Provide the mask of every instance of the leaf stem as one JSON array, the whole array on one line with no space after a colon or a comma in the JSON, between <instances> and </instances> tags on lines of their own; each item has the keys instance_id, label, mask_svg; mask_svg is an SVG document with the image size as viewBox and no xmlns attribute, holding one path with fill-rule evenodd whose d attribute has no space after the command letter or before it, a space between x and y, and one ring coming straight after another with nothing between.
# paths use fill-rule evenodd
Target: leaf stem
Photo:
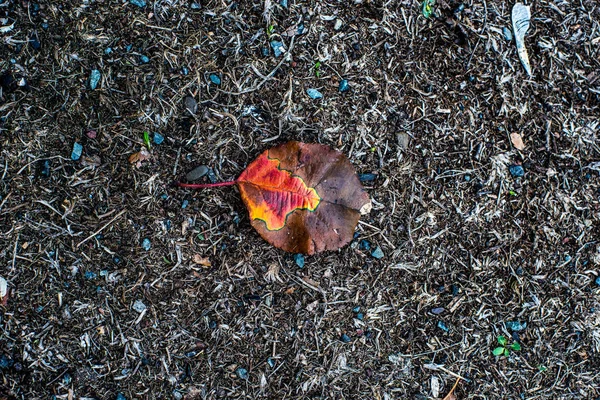
<instances>
[{"instance_id":1,"label":"leaf stem","mask_svg":"<svg viewBox=\"0 0 600 400\"><path fill-rule=\"evenodd\" d=\"M182 188L195 189L201 189L219 187L225 186L229 186L233 185L237 183L237 179L232 181L220 182L216 183L202 184L192 184L177 182L176 185Z\"/></svg>"}]
</instances>

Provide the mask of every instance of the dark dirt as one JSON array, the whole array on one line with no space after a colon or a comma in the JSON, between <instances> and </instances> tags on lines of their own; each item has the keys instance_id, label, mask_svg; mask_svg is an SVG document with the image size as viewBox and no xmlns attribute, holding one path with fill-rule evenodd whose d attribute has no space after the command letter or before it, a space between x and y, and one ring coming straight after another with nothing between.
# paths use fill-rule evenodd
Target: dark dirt
<instances>
[{"instance_id":1,"label":"dark dirt","mask_svg":"<svg viewBox=\"0 0 600 400\"><path fill-rule=\"evenodd\" d=\"M424 19L418 1L288 1L287 8L274 1L206 1L148 0L144 8L123 1L0 1L0 24L2 28L0 52L0 275L9 285L0 307L0 399L115 399L222 398L443 399L461 376L453 395L458 399L600 399L600 144L600 8L597 2L534 1L532 25L526 39L534 76L528 78L519 62L514 43L506 41L501 28L510 26L511 3L504 1L438 2L434 17ZM252 229L238 192L230 187L201 192L177 189L170 185L200 164L209 166L217 180L234 179L262 150L288 140L325 143L345 153L359 172L377 174L365 184L375 209L358 224L356 241L339 251L309 257L301 270L292 256L270 246ZM143 131L165 136L137 166L128 158L144 148ZM496 358L492 353L501 334L522 349ZM275 57L269 41L282 41L288 53ZM102 73L97 88L91 91L89 77L94 68ZM84 146L81 159L70 160L75 141ZM198 103L195 116L183 104L188 95ZM510 137L520 133L525 148L516 150ZM527 324L517 333L504 324L515 321ZM324 97L313 101L305 90L317 88ZM339 93L339 80L348 79L350 91ZM508 170L520 164L525 176L515 177ZM380 260L370 254L378 246L384 251ZM219 86L211 81L212 72L222 80Z\"/></svg>"}]
</instances>

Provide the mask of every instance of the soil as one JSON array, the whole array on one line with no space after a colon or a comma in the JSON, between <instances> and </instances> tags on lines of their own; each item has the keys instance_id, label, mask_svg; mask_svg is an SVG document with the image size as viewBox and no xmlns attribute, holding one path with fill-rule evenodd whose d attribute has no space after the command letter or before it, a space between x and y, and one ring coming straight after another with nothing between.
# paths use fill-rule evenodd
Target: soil
<instances>
[{"instance_id":1,"label":"soil","mask_svg":"<svg viewBox=\"0 0 600 400\"><path fill-rule=\"evenodd\" d=\"M429 19L417 1L209 1L145 0L48 1L0 0L0 275L8 284L0 306L0 399L212 399L216 398L423 399L600 399L600 69L600 8L596 2L533 1L531 27L525 39L533 72L530 78L519 61L514 43L505 39L513 3L499 0L461 2L438 0ZM212 169L200 182L234 180L261 151L289 140L324 143L346 154L358 171L373 202L373 211L360 220L353 243L337 251L307 257L301 269L293 256L269 245L252 228L245 208L234 186L194 192L171 185L202 164ZM503 336L510 353L493 356ZM82 145L82 156L72 161L75 143ZM313 100L306 90L317 89L323 98ZM346 79L350 90L339 92L341 80ZM384 254L380 260L372 255L378 246ZM152 143L156 131L165 141ZM93 70L101 73L95 86Z\"/></svg>"}]
</instances>

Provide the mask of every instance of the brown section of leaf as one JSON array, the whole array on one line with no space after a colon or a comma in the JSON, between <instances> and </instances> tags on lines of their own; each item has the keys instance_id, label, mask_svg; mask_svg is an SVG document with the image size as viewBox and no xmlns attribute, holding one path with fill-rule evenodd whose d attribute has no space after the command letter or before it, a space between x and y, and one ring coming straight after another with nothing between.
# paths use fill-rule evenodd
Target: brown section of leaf
<instances>
[{"instance_id":1,"label":"brown section of leaf","mask_svg":"<svg viewBox=\"0 0 600 400\"><path fill-rule=\"evenodd\" d=\"M525 147L521 135L518 133L514 132L510 135L512 143L516 149L521 150L523 150Z\"/></svg>"},{"instance_id":2,"label":"brown section of leaf","mask_svg":"<svg viewBox=\"0 0 600 400\"><path fill-rule=\"evenodd\" d=\"M144 149L142 149L142 150L129 156L128 161L132 164L136 164L137 168L141 166L141 162L146 160L150 158L151 156L149 152L148 152Z\"/></svg>"}]
</instances>

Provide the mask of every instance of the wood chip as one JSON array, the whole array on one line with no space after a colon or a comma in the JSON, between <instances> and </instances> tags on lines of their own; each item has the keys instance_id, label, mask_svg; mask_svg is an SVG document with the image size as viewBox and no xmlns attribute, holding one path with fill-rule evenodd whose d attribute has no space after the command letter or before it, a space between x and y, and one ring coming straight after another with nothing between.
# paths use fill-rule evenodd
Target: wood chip
<instances>
[{"instance_id":1,"label":"wood chip","mask_svg":"<svg viewBox=\"0 0 600 400\"><path fill-rule=\"evenodd\" d=\"M200 256L199 254L195 254L193 257L193 259L194 263L202 266L206 268L211 267L211 263L209 259L210 258Z\"/></svg>"},{"instance_id":2,"label":"wood chip","mask_svg":"<svg viewBox=\"0 0 600 400\"><path fill-rule=\"evenodd\" d=\"M519 150L523 150L525 147L521 135L518 133L515 132L510 135L513 146Z\"/></svg>"}]
</instances>

